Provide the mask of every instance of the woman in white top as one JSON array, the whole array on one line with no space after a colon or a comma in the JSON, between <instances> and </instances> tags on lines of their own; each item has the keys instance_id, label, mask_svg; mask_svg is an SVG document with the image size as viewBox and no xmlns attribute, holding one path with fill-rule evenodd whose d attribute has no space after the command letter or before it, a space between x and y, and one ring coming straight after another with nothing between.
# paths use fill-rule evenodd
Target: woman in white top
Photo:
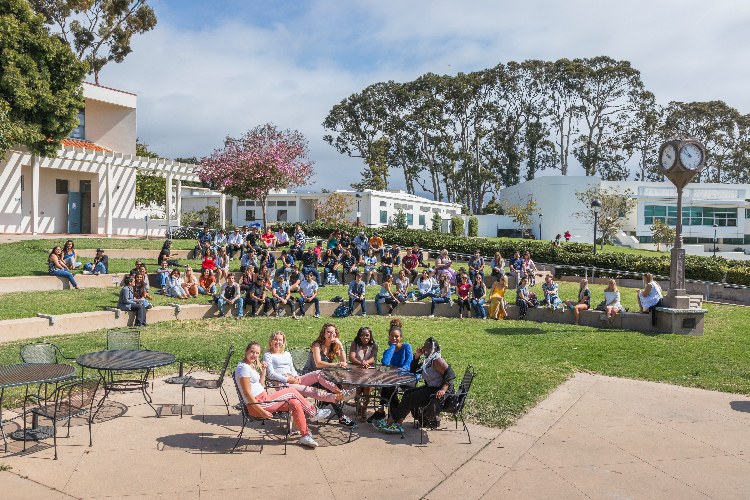
<instances>
[{"instance_id":1,"label":"woman in white top","mask_svg":"<svg viewBox=\"0 0 750 500\"><path fill-rule=\"evenodd\" d=\"M619 312L623 308L620 302L620 293L613 278L608 281L608 286L604 291L605 311L607 318L607 325L609 326Z\"/></svg>"},{"instance_id":2,"label":"woman in white top","mask_svg":"<svg viewBox=\"0 0 750 500\"><path fill-rule=\"evenodd\" d=\"M308 404L303 396L295 389L290 387L277 390L272 396L267 393L260 381L265 379L267 366L266 362L258 363L258 359L260 355L260 343L253 341L246 347L244 360L237 365L234 375L241 392L242 398L250 414L257 418L272 418L272 413L280 411L291 411L294 422L301 434L300 444L314 448L318 446L312 438L308 429L305 414L311 417L311 421L317 421L330 416L330 410L316 410Z\"/></svg>"},{"instance_id":3,"label":"woman in white top","mask_svg":"<svg viewBox=\"0 0 750 500\"><path fill-rule=\"evenodd\" d=\"M639 306L639 313L648 313L650 307L657 305L662 298L662 291L659 284L654 280L651 273L645 273L643 276L645 286L643 290L637 290L637 298Z\"/></svg>"},{"instance_id":4,"label":"woman in white top","mask_svg":"<svg viewBox=\"0 0 750 500\"><path fill-rule=\"evenodd\" d=\"M500 253L501 252L496 252L493 259L491 263L491 270L492 268L491 275L493 276L504 275L504 269L506 264Z\"/></svg>"},{"instance_id":5,"label":"woman in white top","mask_svg":"<svg viewBox=\"0 0 750 500\"><path fill-rule=\"evenodd\" d=\"M182 286L183 280L178 269L173 269L166 281L166 286L165 295L170 296L176 298L185 299L190 298Z\"/></svg>"},{"instance_id":6,"label":"woman in white top","mask_svg":"<svg viewBox=\"0 0 750 500\"><path fill-rule=\"evenodd\" d=\"M432 290L436 284L434 279L429 276L428 270L423 270L421 277L417 281L417 287L418 291L416 300L421 300L425 298L433 298L437 296Z\"/></svg>"},{"instance_id":7,"label":"woman in white top","mask_svg":"<svg viewBox=\"0 0 750 500\"><path fill-rule=\"evenodd\" d=\"M263 357L263 361L267 364L267 377L274 382L277 387L291 387L297 390L302 395L313 399L332 403L344 400L346 396L353 396L355 390L347 391L342 391L333 383L322 377L319 370L299 376L294 367L291 355L286 349L286 337L282 331L275 331L270 336L266 352ZM328 390L311 387L316 383Z\"/></svg>"},{"instance_id":8,"label":"woman in white top","mask_svg":"<svg viewBox=\"0 0 750 500\"><path fill-rule=\"evenodd\" d=\"M395 295L397 300L402 303L405 303L408 299L414 300L414 291L410 291L408 290L410 283L410 281L406 274L406 270L400 269L399 276L396 280L396 291Z\"/></svg>"}]
</instances>

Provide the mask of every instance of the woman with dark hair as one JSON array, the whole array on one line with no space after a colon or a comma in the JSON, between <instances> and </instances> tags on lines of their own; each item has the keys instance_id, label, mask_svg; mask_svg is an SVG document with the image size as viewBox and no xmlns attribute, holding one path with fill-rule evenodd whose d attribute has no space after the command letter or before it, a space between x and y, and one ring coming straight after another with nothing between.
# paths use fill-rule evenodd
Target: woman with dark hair
<instances>
[{"instance_id":1,"label":"woman with dark hair","mask_svg":"<svg viewBox=\"0 0 750 500\"><path fill-rule=\"evenodd\" d=\"M243 401L251 415L257 418L271 418L273 412L284 411L290 411L295 424L301 433L300 444L314 448L319 446L312 438L308 429L305 414L309 416L313 422L326 418L330 415L330 410L316 410L308 404L304 397L295 388L285 388L277 390L272 396L267 393L261 381L265 379L267 366L266 362L258 362L261 350L259 343L254 341L248 344L243 361L238 364L234 373L235 380L239 388Z\"/></svg>"},{"instance_id":2,"label":"woman with dark hair","mask_svg":"<svg viewBox=\"0 0 750 500\"><path fill-rule=\"evenodd\" d=\"M364 326L359 328L356 336L350 347L349 360L351 364L360 368L365 369L369 368L376 363L377 355L378 346L373 339L371 328ZM367 417L367 407L369 403L369 397L372 389L369 387L361 387L357 389L357 395L361 396L365 396L363 400L364 404L360 408L360 413L359 415L360 421L366 421ZM360 277L362 273L358 273Z\"/></svg>"},{"instance_id":3,"label":"woman with dark hair","mask_svg":"<svg viewBox=\"0 0 750 500\"><path fill-rule=\"evenodd\" d=\"M474 309L477 318L487 319L487 315L484 308L486 295L487 291L486 286L482 277L477 275L474 280L472 291L471 303Z\"/></svg>"},{"instance_id":4,"label":"woman with dark hair","mask_svg":"<svg viewBox=\"0 0 750 500\"><path fill-rule=\"evenodd\" d=\"M399 318L392 318L389 334L389 346L384 352L381 361L382 365L391 366L400 370L408 370L412 359L412 350L410 344L403 342L403 336L401 322ZM368 422L373 422L385 419L385 406L389 401L398 388L392 387L385 387L381 389L381 404L374 414L367 419Z\"/></svg>"},{"instance_id":5,"label":"woman with dark hair","mask_svg":"<svg viewBox=\"0 0 750 500\"><path fill-rule=\"evenodd\" d=\"M73 270L81 266L83 264L77 261L78 257L77 252L75 249L73 240L67 240L64 245L62 250L62 254L63 260L68 268L71 270Z\"/></svg>"},{"instance_id":6,"label":"woman with dark hair","mask_svg":"<svg viewBox=\"0 0 750 500\"><path fill-rule=\"evenodd\" d=\"M200 294L208 295L212 295L216 293L216 280L212 273L210 269L206 268L202 268L201 277L200 275L198 290Z\"/></svg>"},{"instance_id":7,"label":"woman with dark hair","mask_svg":"<svg viewBox=\"0 0 750 500\"><path fill-rule=\"evenodd\" d=\"M457 302L459 306L459 319L463 319L463 310L466 308L468 318L470 318L471 304L470 296L472 291L472 285L468 282L468 278L466 274L460 273L458 279L458 283L456 287L457 298Z\"/></svg>"},{"instance_id":8,"label":"woman with dark hair","mask_svg":"<svg viewBox=\"0 0 750 500\"><path fill-rule=\"evenodd\" d=\"M169 259L171 252L172 240L165 240L157 260L158 265L161 266L161 261L166 261L167 265L174 266L178 265L178 261L175 259Z\"/></svg>"},{"instance_id":9,"label":"woman with dark hair","mask_svg":"<svg viewBox=\"0 0 750 500\"><path fill-rule=\"evenodd\" d=\"M392 288L393 275L388 275L383 277L381 288L375 299L375 305L379 315L381 315L381 310L380 303L386 303L389 307L388 316L391 316L393 312L399 304L399 302Z\"/></svg>"},{"instance_id":10,"label":"woman with dark hair","mask_svg":"<svg viewBox=\"0 0 750 500\"><path fill-rule=\"evenodd\" d=\"M149 293L149 286L147 282L147 278L145 273L139 273L134 275L133 295L136 300L140 300L147 309L151 309L152 305L147 300L153 300L153 298Z\"/></svg>"},{"instance_id":11,"label":"woman with dark hair","mask_svg":"<svg viewBox=\"0 0 750 500\"><path fill-rule=\"evenodd\" d=\"M70 283L75 289L81 290L84 289L78 286L72 274L63 259L62 254L62 250L60 246L55 246L52 250L48 257L48 271L50 275L61 277L65 277L69 279Z\"/></svg>"},{"instance_id":12,"label":"woman with dark hair","mask_svg":"<svg viewBox=\"0 0 750 500\"><path fill-rule=\"evenodd\" d=\"M374 423L375 427L387 433L396 434L403 434L402 422L413 409L425 408L424 419L431 427L439 427L439 415L447 401L446 396L454 393L453 382L455 374L451 366L442 357L440 344L431 336L425 342L423 347L418 349L414 352L410 367L411 373L420 373L426 385L406 390L400 402L395 396L391 402L390 417Z\"/></svg>"},{"instance_id":13,"label":"woman with dark hair","mask_svg":"<svg viewBox=\"0 0 750 500\"><path fill-rule=\"evenodd\" d=\"M133 288L135 281L133 276L127 275L125 278L125 286L121 289L118 301L117 308L121 310L130 311L135 311L136 313L135 321L133 326L147 326L146 321L146 306L144 303L144 299L135 299Z\"/></svg>"}]
</instances>

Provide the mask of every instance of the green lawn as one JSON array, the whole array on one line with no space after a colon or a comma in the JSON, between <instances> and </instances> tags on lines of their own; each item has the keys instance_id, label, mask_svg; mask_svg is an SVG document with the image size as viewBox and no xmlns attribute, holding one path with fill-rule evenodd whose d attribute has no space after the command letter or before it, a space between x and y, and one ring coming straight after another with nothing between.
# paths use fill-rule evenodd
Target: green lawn
<instances>
[{"instance_id":1,"label":"green lawn","mask_svg":"<svg viewBox=\"0 0 750 500\"><path fill-rule=\"evenodd\" d=\"M744 308L707 304L705 335L701 337L639 333L614 329L606 330L568 325L524 322L515 320L491 321L403 317L405 340L417 346L429 336L435 336L443 347L444 356L454 367L459 377L469 363L480 371L467 408L472 419L486 425L506 427L577 371L589 371L611 376L648 380L729 392L750 393L750 317ZM147 348L174 353L181 360L222 359L229 344L234 344L237 350L233 361L239 361L243 347L252 339L265 344L270 333L279 328L287 334L290 346L310 345L327 319L309 318L296 322L288 318L247 320L239 322L228 319L180 321L156 324L143 329L143 342ZM106 343L104 331L53 337L45 339L58 344L68 356L104 349ZM367 316L336 319L344 340L352 340L359 326L370 325L382 350L387 344L388 317ZM0 345L0 365L20 362L18 350L24 342L7 342ZM18 403L19 389L6 394L6 407L12 407ZM160 374L176 372L174 366L161 370Z\"/></svg>"},{"instance_id":2,"label":"green lawn","mask_svg":"<svg viewBox=\"0 0 750 500\"><path fill-rule=\"evenodd\" d=\"M604 245L602 250L601 246L597 246L597 252L619 252L650 257L658 257L666 255L669 255L669 252L650 250L644 250L612 245ZM487 237L486 239L497 241L508 241L527 242L530 240L527 240L516 238ZM585 244L586 242L581 241L580 238L573 238L570 243L580 243ZM563 240L563 248L565 245L564 238Z\"/></svg>"}]
</instances>

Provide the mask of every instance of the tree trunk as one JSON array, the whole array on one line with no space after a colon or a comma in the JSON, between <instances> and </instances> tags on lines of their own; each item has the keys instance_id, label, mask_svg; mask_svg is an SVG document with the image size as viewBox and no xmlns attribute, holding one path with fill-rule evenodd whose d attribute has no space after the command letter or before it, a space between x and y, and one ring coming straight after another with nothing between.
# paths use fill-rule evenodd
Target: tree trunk
<instances>
[{"instance_id":1,"label":"tree trunk","mask_svg":"<svg viewBox=\"0 0 750 500\"><path fill-rule=\"evenodd\" d=\"M267 226L267 217L266 206L268 193L264 194L260 198L262 214L263 226L262 231L263 229L264 231Z\"/></svg>"}]
</instances>

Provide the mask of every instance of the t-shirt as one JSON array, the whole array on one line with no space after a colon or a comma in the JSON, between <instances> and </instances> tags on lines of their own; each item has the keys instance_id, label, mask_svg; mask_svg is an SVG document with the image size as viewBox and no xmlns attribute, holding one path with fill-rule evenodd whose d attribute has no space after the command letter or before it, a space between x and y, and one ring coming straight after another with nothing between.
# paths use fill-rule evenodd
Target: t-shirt
<instances>
[{"instance_id":1,"label":"t-shirt","mask_svg":"<svg viewBox=\"0 0 750 500\"><path fill-rule=\"evenodd\" d=\"M383 242L382 238L378 237L371 237L369 241L371 247L379 248L383 246Z\"/></svg>"},{"instance_id":2,"label":"t-shirt","mask_svg":"<svg viewBox=\"0 0 750 500\"><path fill-rule=\"evenodd\" d=\"M464 283L457 285L457 294L459 298L463 299L467 298L469 294L471 291L472 285L468 283Z\"/></svg>"},{"instance_id":3,"label":"t-shirt","mask_svg":"<svg viewBox=\"0 0 750 500\"><path fill-rule=\"evenodd\" d=\"M211 286L215 285L216 281L215 277L213 275L209 275L208 277L201 276L199 279L199 285L207 291L211 288Z\"/></svg>"},{"instance_id":4,"label":"t-shirt","mask_svg":"<svg viewBox=\"0 0 750 500\"><path fill-rule=\"evenodd\" d=\"M265 290L265 285L262 283L258 284L257 281L249 286L249 294L254 295L257 300L262 300L263 294Z\"/></svg>"},{"instance_id":5,"label":"t-shirt","mask_svg":"<svg viewBox=\"0 0 750 500\"><path fill-rule=\"evenodd\" d=\"M550 286L545 282L542 286L542 290L544 291L545 295L549 295L554 297L559 295L558 294L558 290L559 288L557 284L553 282Z\"/></svg>"},{"instance_id":6,"label":"t-shirt","mask_svg":"<svg viewBox=\"0 0 750 500\"><path fill-rule=\"evenodd\" d=\"M260 374L252 367L244 362L240 362L235 369L235 379L239 387L241 387L240 378L250 378L251 382L251 387L250 391L252 396L256 397L265 391L264 387L260 382ZM249 402L245 396L244 392L240 391L245 405Z\"/></svg>"},{"instance_id":7,"label":"t-shirt","mask_svg":"<svg viewBox=\"0 0 750 500\"><path fill-rule=\"evenodd\" d=\"M482 270L484 266L484 260L481 256L477 258L473 257L469 258L468 264L471 269L480 270Z\"/></svg>"},{"instance_id":8,"label":"t-shirt","mask_svg":"<svg viewBox=\"0 0 750 500\"><path fill-rule=\"evenodd\" d=\"M587 288L586 287L583 291L579 292L579 302L583 299L585 304L590 307L590 303L591 291Z\"/></svg>"},{"instance_id":9,"label":"t-shirt","mask_svg":"<svg viewBox=\"0 0 750 500\"><path fill-rule=\"evenodd\" d=\"M309 282L306 280L300 283L300 290L303 296L307 298L312 296L318 289L318 285L315 281Z\"/></svg>"},{"instance_id":10,"label":"t-shirt","mask_svg":"<svg viewBox=\"0 0 750 500\"><path fill-rule=\"evenodd\" d=\"M389 254L386 253L380 262L384 265L389 267L393 265L393 257Z\"/></svg>"},{"instance_id":11,"label":"t-shirt","mask_svg":"<svg viewBox=\"0 0 750 500\"><path fill-rule=\"evenodd\" d=\"M317 266L318 257L314 253L306 252L302 256L301 261L303 267L316 268Z\"/></svg>"},{"instance_id":12,"label":"t-shirt","mask_svg":"<svg viewBox=\"0 0 750 500\"><path fill-rule=\"evenodd\" d=\"M289 241L288 233L284 232L277 232L276 235L275 235L279 243L285 243Z\"/></svg>"},{"instance_id":13,"label":"t-shirt","mask_svg":"<svg viewBox=\"0 0 750 500\"><path fill-rule=\"evenodd\" d=\"M267 243L274 239L276 235L272 234L264 233L261 237L262 240Z\"/></svg>"},{"instance_id":14,"label":"t-shirt","mask_svg":"<svg viewBox=\"0 0 750 500\"><path fill-rule=\"evenodd\" d=\"M407 254L402 260L402 267L406 269L412 270L416 268L418 264L418 259L416 255L412 254Z\"/></svg>"},{"instance_id":15,"label":"t-shirt","mask_svg":"<svg viewBox=\"0 0 750 500\"><path fill-rule=\"evenodd\" d=\"M509 267L518 271L521 271L523 267L523 260L519 258L518 259L514 258L510 258L508 264L509 262Z\"/></svg>"},{"instance_id":16,"label":"t-shirt","mask_svg":"<svg viewBox=\"0 0 750 500\"><path fill-rule=\"evenodd\" d=\"M167 260L170 255L170 250L165 248L166 249L162 249L158 257L157 261L160 266L163 260Z\"/></svg>"},{"instance_id":17,"label":"t-shirt","mask_svg":"<svg viewBox=\"0 0 750 500\"><path fill-rule=\"evenodd\" d=\"M269 379L280 382L286 382L289 376L297 376L297 373L294 367L291 353L287 351L280 354L275 354L267 351L262 358L267 364L267 375Z\"/></svg>"},{"instance_id":18,"label":"t-shirt","mask_svg":"<svg viewBox=\"0 0 750 500\"><path fill-rule=\"evenodd\" d=\"M226 300L231 300L237 297L239 297L240 293L240 289L239 284L235 283L233 286L229 286L229 283L224 283L221 288L220 296Z\"/></svg>"},{"instance_id":19,"label":"t-shirt","mask_svg":"<svg viewBox=\"0 0 750 500\"><path fill-rule=\"evenodd\" d=\"M410 281L407 277L402 281L400 277L396 279L396 284L397 288L400 293L404 294L407 292Z\"/></svg>"},{"instance_id":20,"label":"t-shirt","mask_svg":"<svg viewBox=\"0 0 750 500\"><path fill-rule=\"evenodd\" d=\"M349 286L348 293L353 294L357 296L363 296L365 293L365 285L364 281L360 281L359 284L356 280L350 282Z\"/></svg>"},{"instance_id":21,"label":"t-shirt","mask_svg":"<svg viewBox=\"0 0 750 500\"><path fill-rule=\"evenodd\" d=\"M436 284L434 279L429 277L424 281L421 277L417 282L417 287L420 293L423 294L429 293Z\"/></svg>"},{"instance_id":22,"label":"t-shirt","mask_svg":"<svg viewBox=\"0 0 750 500\"><path fill-rule=\"evenodd\" d=\"M289 286L288 282L284 281L281 284L277 281L275 281L272 286L272 287L276 292L279 297L284 298L285 298L289 290Z\"/></svg>"},{"instance_id":23,"label":"t-shirt","mask_svg":"<svg viewBox=\"0 0 750 500\"><path fill-rule=\"evenodd\" d=\"M377 258L374 256L365 256L363 259L364 265L368 267L374 267L377 263Z\"/></svg>"},{"instance_id":24,"label":"t-shirt","mask_svg":"<svg viewBox=\"0 0 750 500\"><path fill-rule=\"evenodd\" d=\"M246 237L246 241L251 244L250 245L250 246L255 247L256 245L258 236L254 233L248 233Z\"/></svg>"}]
</instances>

